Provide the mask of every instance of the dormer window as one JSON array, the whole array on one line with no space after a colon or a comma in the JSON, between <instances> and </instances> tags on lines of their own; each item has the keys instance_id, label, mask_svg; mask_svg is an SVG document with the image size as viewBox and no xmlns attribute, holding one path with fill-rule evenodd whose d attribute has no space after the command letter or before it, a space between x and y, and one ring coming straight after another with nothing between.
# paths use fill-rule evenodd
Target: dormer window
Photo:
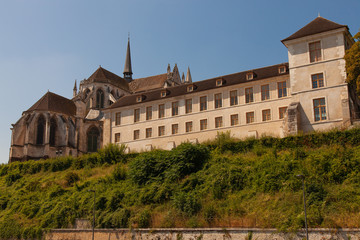
<instances>
[{"instance_id":1,"label":"dormer window","mask_svg":"<svg viewBox=\"0 0 360 240\"><path fill-rule=\"evenodd\" d=\"M167 94L166 91L161 91L160 95L163 99L164 96L165 98Z\"/></svg>"},{"instance_id":2,"label":"dormer window","mask_svg":"<svg viewBox=\"0 0 360 240\"><path fill-rule=\"evenodd\" d=\"M279 74L283 74L286 73L286 67L284 66L280 66L278 69Z\"/></svg>"},{"instance_id":3,"label":"dormer window","mask_svg":"<svg viewBox=\"0 0 360 240\"><path fill-rule=\"evenodd\" d=\"M191 92L194 91L194 86L193 85L189 85L187 88L187 92Z\"/></svg>"},{"instance_id":4,"label":"dormer window","mask_svg":"<svg viewBox=\"0 0 360 240\"><path fill-rule=\"evenodd\" d=\"M222 79L218 79L217 81L216 79L216 86L222 86L223 84L223 83Z\"/></svg>"},{"instance_id":5,"label":"dormer window","mask_svg":"<svg viewBox=\"0 0 360 240\"><path fill-rule=\"evenodd\" d=\"M137 96L136 98L136 102L142 102L143 99L142 96Z\"/></svg>"},{"instance_id":6,"label":"dormer window","mask_svg":"<svg viewBox=\"0 0 360 240\"><path fill-rule=\"evenodd\" d=\"M249 73L247 73L246 76L246 80L253 80L254 76L255 75L251 72Z\"/></svg>"}]
</instances>

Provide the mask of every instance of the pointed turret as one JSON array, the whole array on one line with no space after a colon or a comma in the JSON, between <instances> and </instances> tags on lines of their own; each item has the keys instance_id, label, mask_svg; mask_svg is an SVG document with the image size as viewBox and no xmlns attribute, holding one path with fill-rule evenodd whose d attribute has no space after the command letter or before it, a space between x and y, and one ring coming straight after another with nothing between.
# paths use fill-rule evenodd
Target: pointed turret
<instances>
[{"instance_id":1,"label":"pointed turret","mask_svg":"<svg viewBox=\"0 0 360 240\"><path fill-rule=\"evenodd\" d=\"M185 81L185 83L192 83L192 79L189 67L188 66L186 78Z\"/></svg>"},{"instance_id":2,"label":"pointed turret","mask_svg":"<svg viewBox=\"0 0 360 240\"><path fill-rule=\"evenodd\" d=\"M132 80L132 69L131 62L130 45L130 38L128 38L128 41L127 50L125 63L124 70L123 75L124 73L124 78L127 82L131 82Z\"/></svg>"},{"instance_id":3,"label":"pointed turret","mask_svg":"<svg viewBox=\"0 0 360 240\"><path fill-rule=\"evenodd\" d=\"M185 82L185 78L184 71L182 74L181 83L184 83Z\"/></svg>"},{"instance_id":4,"label":"pointed turret","mask_svg":"<svg viewBox=\"0 0 360 240\"><path fill-rule=\"evenodd\" d=\"M77 82L75 79L75 82L73 90L73 97L76 97L77 93Z\"/></svg>"},{"instance_id":5,"label":"pointed turret","mask_svg":"<svg viewBox=\"0 0 360 240\"><path fill-rule=\"evenodd\" d=\"M167 71L168 75L171 71L171 69L170 64L168 64Z\"/></svg>"}]
</instances>

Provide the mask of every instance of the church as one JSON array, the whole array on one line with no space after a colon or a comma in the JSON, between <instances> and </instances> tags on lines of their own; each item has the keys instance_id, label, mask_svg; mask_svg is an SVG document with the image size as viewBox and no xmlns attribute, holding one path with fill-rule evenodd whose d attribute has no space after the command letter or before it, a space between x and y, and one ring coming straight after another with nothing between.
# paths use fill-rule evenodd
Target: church
<instances>
[{"instance_id":1,"label":"church","mask_svg":"<svg viewBox=\"0 0 360 240\"><path fill-rule=\"evenodd\" d=\"M76 156L95 151L110 143L126 145L126 151L148 151L155 148L164 149L171 149L184 142L198 143L215 138L219 132L230 132L231 136L239 138L269 136L282 137L293 134L349 127L359 118L360 103L355 91L346 81L346 76L344 55L354 42L347 26L336 23L319 16L287 38L281 40L288 52L288 62L193 82L189 68L181 77L177 65L172 68L168 65L166 72L155 76L133 79L131 62L130 41L128 41L124 70L122 78L100 66L90 77L80 82L79 87L75 81L72 100L49 91L25 112L12 127L12 135L9 162L48 158L64 155Z\"/></svg>"}]
</instances>

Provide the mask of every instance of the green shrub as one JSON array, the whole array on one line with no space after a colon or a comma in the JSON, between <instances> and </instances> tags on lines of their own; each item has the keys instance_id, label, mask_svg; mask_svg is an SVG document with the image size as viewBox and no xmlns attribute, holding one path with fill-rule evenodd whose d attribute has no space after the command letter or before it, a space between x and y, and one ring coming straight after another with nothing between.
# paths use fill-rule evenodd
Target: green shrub
<instances>
[{"instance_id":1,"label":"green shrub","mask_svg":"<svg viewBox=\"0 0 360 240\"><path fill-rule=\"evenodd\" d=\"M179 192L179 193L175 195L173 200L174 202L175 207L180 210L184 213L189 216L191 216L197 213L201 208L201 204L199 201L200 197L194 192L184 193L186 192Z\"/></svg>"},{"instance_id":2,"label":"green shrub","mask_svg":"<svg viewBox=\"0 0 360 240\"><path fill-rule=\"evenodd\" d=\"M10 173L12 174L8 174L5 178L5 182L7 186L10 186L19 179L23 177L18 173Z\"/></svg>"},{"instance_id":3,"label":"green shrub","mask_svg":"<svg viewBox=\"0 0 360 240\"><path fill-rule=\"evenodd\" d=\"M73 172L68 172L65 176L65 181L67 186L73 186L73 184L80 180L80 178L78 174Z\"/></svg>"},{"instance_id":4,"label":"green shrub","mask_svg":"<svg viewBox=\"0 0 360 240\"><path fill-rule=\"evenodd\" d=\"M141 212L140 213L137 218L138 227L141 228L147 228L151 226L151 213L149 209L146 209Z\"/></svg>"},{"instance_id":5,"label":"green shrub","mask_svg":"<svg viewBox=\"0 0 360 240\"><path fill-rule=\"evenodd\" d=\"M118 164L115 168L112 174L112 178L116 181L118 181L125 180L127 176L127 169L124 165Z\"/></svg>"}]
</instances>

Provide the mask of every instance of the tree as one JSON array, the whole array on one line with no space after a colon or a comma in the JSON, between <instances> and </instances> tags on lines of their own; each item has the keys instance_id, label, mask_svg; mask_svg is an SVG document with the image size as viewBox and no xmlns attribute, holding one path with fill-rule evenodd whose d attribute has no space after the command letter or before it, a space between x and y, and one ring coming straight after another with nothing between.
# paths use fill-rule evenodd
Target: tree
<instances>
[{"instance_id":1,"label":"tree","mask_svg":"<svg viewBox=\"0 0 360 240\"><path fill-rule=\"evenodd\" d=\"M356 86L356 90L359 95L360 93L360 32L358 32L353 38L355 42L351 48L347 50L345 56L346 64L347 80L351 85Z\"/></svg>"}]
</instances>

